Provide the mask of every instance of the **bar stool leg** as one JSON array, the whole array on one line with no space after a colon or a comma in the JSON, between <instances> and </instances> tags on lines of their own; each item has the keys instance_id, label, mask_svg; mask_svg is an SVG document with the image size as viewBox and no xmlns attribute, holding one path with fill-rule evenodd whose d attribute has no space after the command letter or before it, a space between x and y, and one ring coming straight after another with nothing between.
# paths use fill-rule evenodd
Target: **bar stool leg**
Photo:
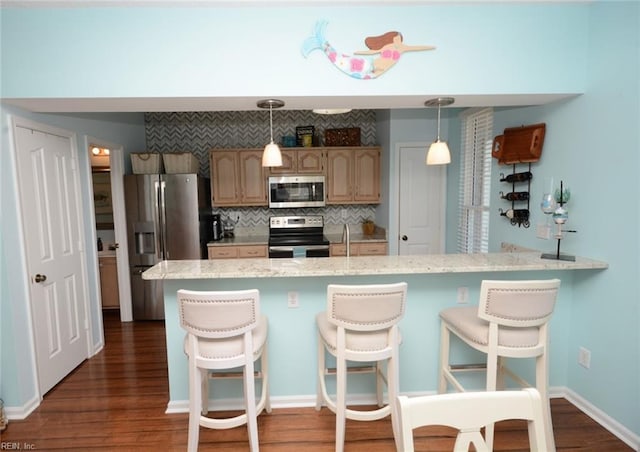
<instances>
[{"instance_id":1,"label":"bar stool leg","mask_svg":"<svg viewBox=\"0 0 640 452\"><path fill-rule=\"evenodd\" d=\"M324 383L325 361L325 354L324 345L322 339L318 333L318 355L317 357L318 365L316 401L316 411L320 411L323 404L324 394L324 389L325 381Z\"/></svg>"},{"instance_id":2,"label":"bar stool leg","mask_svg":"<svg viewBox=\"0 0 640 452\"><path fill-rule=\"evenodd\" d=\"M253 360L249 359L243 370L244 383L245 408L250 448L252 452L258 452L259 450L257 418L255 395L255 385Z\"/></svg>"},{"instance_id":3,"label":"bar stool leg","mask_svg":"<svg viewBox=\"0 0 640 452\"><path fill-rule=\"evenodd\" d=\"M346 367L346 361L339 351L336 360L337 373L336 376L336 390L337 394L336 403L336 435L335 452L343 452L344 446L346 423L346 386L347 382Z\"/></svg>"},{"instance_id":4,"label":"bar stool leg","mask_svg":"<svg viewBox=\"0 0 640 452\"><path fill-rule=\"evenodd\" d=\"M447 392L447 380L445 374L445 369L449 369L449 358L450 338L450 334L448 329L443 322L441 325L440 350L439 372L439 376L438 393L442 394Z\"/></svg>"},{"instance_id":5,"label":"bar stool leg","mask_svg":"<svg viewBox=\"0 0 640 452\"><path fill-rule=\"evenodd\" d=\"M548 358L546 350L544 354L536 358L536 387L539 392L544 403L544 408L543 412L546 432L546 449L549 451L556 451L550 406L550 400L548 392Z\"/></svg>"}]
</instances>

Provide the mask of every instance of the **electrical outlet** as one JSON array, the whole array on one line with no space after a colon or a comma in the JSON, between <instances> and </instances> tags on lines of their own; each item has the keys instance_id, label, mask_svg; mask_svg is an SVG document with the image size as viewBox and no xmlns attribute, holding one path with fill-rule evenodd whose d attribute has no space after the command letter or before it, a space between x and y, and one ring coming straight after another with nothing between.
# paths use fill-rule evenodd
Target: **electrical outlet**
<instances>
[{"instance_id":1,"label":"electrical outlet","mask_svg":"<svg viewBox=\"0 0 640 452\"><path fill-rule=\"evenodd\" d=\"M548 240L551 238L551 227L547 224L538 224L536 230L536 234L537 238Z\"/></svg>"},{"instance_id":2,"label":"electrical outlet","mask_svg":"<svg viewBox=\"0 0 640 452\"><path fill-rule=\"evenodd\" d=\"M579 347L578 362L580 365L586 369L590 369L591 351L583 347Z\"/></svg>"},{"instance_id":3,"label":"electrical outlet","mask_svg":"<svg viewBox=\"0 0 640 452\"><path fill-rule=\"evenodd\" d=\"M468 303L468 298L469 294L468 291L469 291L468 287L459 287L457 290L457 303L460 304L464 304Z\"/></svg>"},{"instance_id":4,"label":"electrical outlet","mask_svg":"<svg viewBox=\"0 0 640 452\"><path fill-rule=\"evenodd\" d=\"M343 220L347 218L347 209L341 209L341 215Z\"/></svg>"},{"instance_id":5,"label":"electrical outlet","mask_svg":"<svg viewBox=\"0 0 640 452\"><path fill-rule=\"evenodd\" d=\"M298 292L292 291L293 292L288 292L287 302L288 306L288 308L298 308L299 306L299 299Z\"/></svg>"}]
</instances>

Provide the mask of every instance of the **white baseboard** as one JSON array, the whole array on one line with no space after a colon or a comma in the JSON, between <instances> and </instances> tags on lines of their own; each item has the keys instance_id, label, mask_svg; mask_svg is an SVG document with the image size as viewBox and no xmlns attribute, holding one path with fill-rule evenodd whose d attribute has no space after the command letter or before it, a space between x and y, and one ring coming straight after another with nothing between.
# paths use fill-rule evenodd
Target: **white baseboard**
<instances>
[{"instance_id":1,"label":"white baseboard","mask_svg":"<svg viewBox=\"0 0 640 452\"><path fill-rule=\"evenodd\" d=\"M562 388L564 393L564 397L574 405L626 444L633 449L640 452L640 435L636 434L595 406L574 391L568 388Z\"/></svg>"},{"instance_id":2,"label":"white baseboard","mask_svg":"<svg viewBox=\"0 0 640 452\"><path fill-rule=\"evenodd\" d=\"M32 413L40 404L40 401L37 396L30 400L22 406L4 406L6 416L8 420L21 420L26 419L28 415Z\"/></svg>"}]
</instances>

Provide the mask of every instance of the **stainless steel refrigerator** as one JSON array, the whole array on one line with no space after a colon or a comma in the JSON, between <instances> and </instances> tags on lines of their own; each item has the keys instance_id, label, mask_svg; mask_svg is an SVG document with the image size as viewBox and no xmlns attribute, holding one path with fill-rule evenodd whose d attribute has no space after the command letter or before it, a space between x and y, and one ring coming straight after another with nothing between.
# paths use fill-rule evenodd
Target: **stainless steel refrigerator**
<instances>
[{"instance_id":1,"label":"stainless steel refrigerator","mask_svg":"<svg viewBox=\"0 0 640 452\"><path fill-rule=\"evenodd\" d=\"M132 298L134 320L164 320L163 290L161 281L147 281L142 279L141 274L147 269L163 260L207 259L207 244L212 234L209 180L194 174L171 174L145 175L124 175L124 183Z\"/></svg>"}]
</instances>

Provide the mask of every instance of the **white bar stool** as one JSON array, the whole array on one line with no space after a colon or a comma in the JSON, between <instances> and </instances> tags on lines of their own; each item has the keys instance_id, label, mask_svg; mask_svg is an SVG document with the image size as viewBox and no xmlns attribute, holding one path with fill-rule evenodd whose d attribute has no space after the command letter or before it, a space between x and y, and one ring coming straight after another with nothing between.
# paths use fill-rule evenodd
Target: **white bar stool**
<instances>
[{"instance_id":1,"label":"white bar stool","mask_svg":"<svg viewBox=\"0 0 640 452\"><path fill-rule=\"evenodd\" d=\"M197 291L181 290L177 292L180 326L187 331L184 344L185 351L189 359L189 414L188 451L197 451L198 447L200 426L213 429L228 429L247 424L251 451L258 452L259 448L258 438L257 417L265 408L269 414L271 410L268 386L267 319L260 311L258 289L232 291ZM244 390L245 412L238 416L222 419L215 419L204 416L208 411L209 372L215 370L232 369L242 367ZM261 398L257 404L255 398L255 378L262 378ZM261 371L254 374L254 361L261 360Z\"/></svg>"},{"instance_id":2,"label":"white bar stool","mask_svg":"<svg viewBox=\"0 0 640 452\"><path fill-rule=\"evenodd\" d=\"M560 284L560 279L544 280L508 281L482 281L478 306L444 308L440 313L441 323L441 333L438 393L446 393L448 382L459 391L466 390L453 373L480 370L486 373L486 391L493 391L504 388L504 378L505 374L524 387L529 386L528 382L507 368L503 358L536 358L535 385L541 396L545 406L544 413L547 437L545 450L549 452L555 451L548 390L548 323L553 313ZM472 348L486 354L486 365L452 365L449 361L450 337L453 333ZM491 450L493 443L493 423L486 426L485 433L486 442Z\"/></svg>"},{"instance_id":3,"label":"white bar stool","mask_svg":"<svg viewBox=\"0 0 640 452\"><path fill-rule=\"evenodd\" d=\"M407 290L407 283L400 283L373 285L329 285L327 291L327 310L318 314L316 318L318 333L318 380L316 404L316 410L320 410L323 404L336 414L336 436L335 451L342 451L344 447L345 429L346 419L362 421L372 421L391 415L393 429L395 435L396 429L397 407L395 402L399 387L398 347L401 341L398 325L404 314ZM378 409L368 411L348 409L346 405L347 361L364 362L375 362L375 367L367 369L376 373L376 390ZM334 372L325 365L325 350L336 357L336 402L327 393L325 375ZM383 404L383 385L386 381L389 403ZM380 365L383 361L387 361L386 376ZM363 368L351 368L353 372Z\"/></svg>"}]
</instances>

